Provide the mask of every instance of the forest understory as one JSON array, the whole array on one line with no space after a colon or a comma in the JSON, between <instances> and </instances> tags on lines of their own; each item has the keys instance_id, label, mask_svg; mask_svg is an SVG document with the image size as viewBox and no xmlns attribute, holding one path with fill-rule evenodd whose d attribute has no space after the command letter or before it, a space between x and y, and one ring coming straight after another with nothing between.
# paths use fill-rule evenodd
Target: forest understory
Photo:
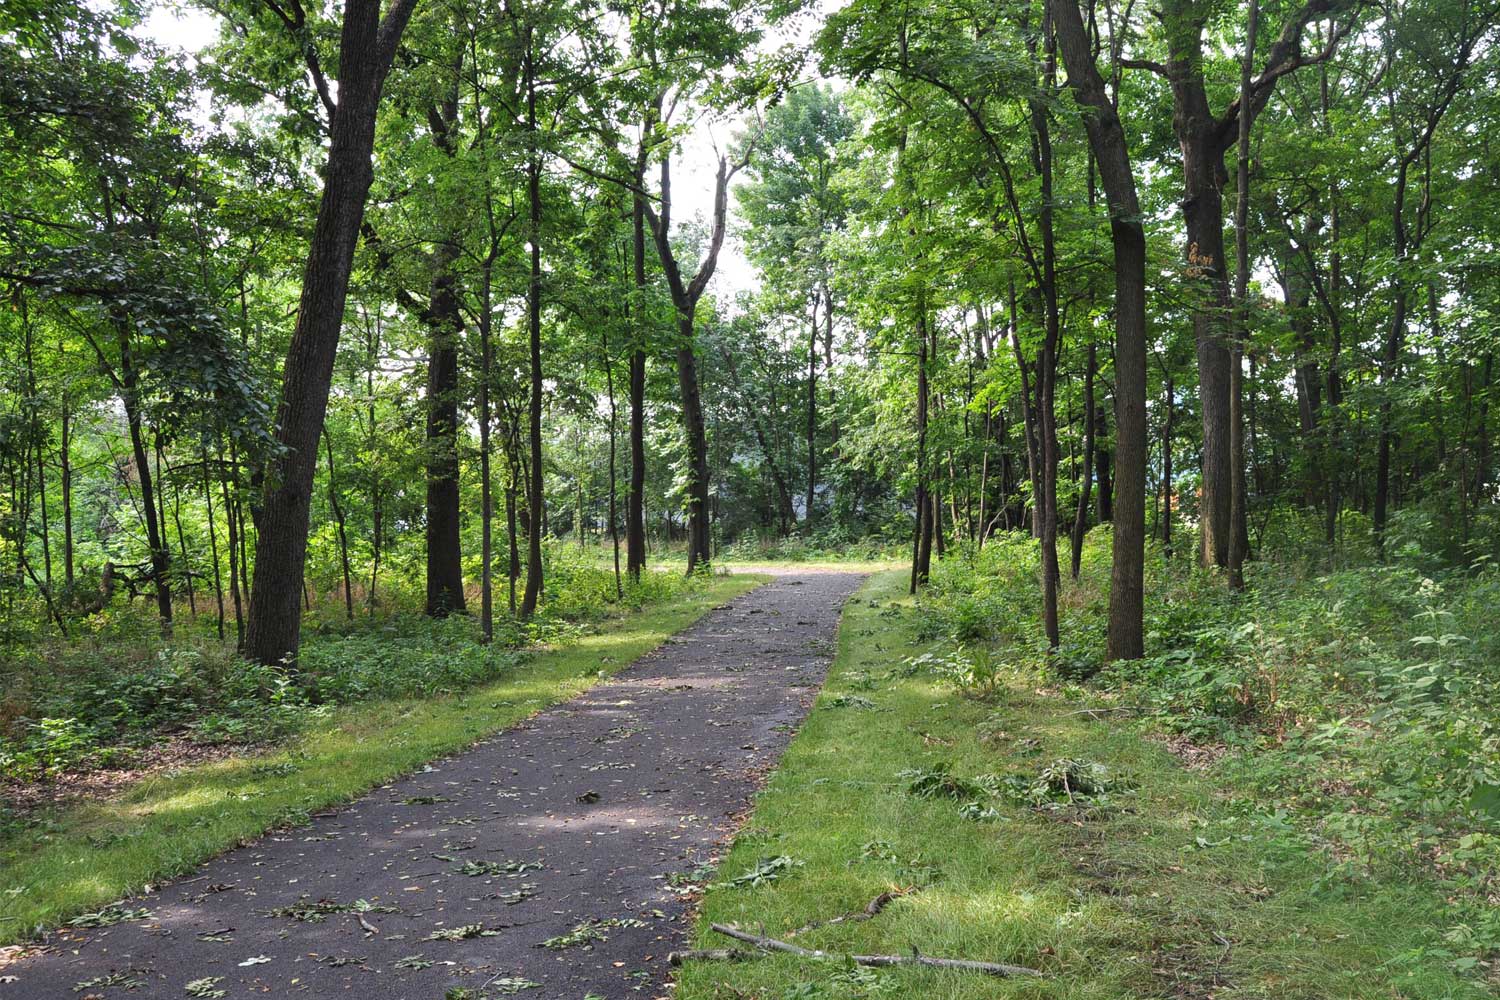
<instances>
[{"instance_id":1,"label":"forest understory","mask_svg":"<svg viewBox=\"0 0 1500 1000\"><path fill-rule=\"evenodd\" d=\"M694 1000L926 996L1469 998L1500 990L1500 177L1500 0L326 0L6 0L0 17L0 942L59 950L53 936L136 924L123 900L267 830L285 828L572 698L682 630L727 647L783 627L830 630L831 604L799 623L788 588L720 634L692 625L770 575L873 574L848 610L832 679L719 872L675 873L673 903L702 899L701 956L683 958L679 993ZM622 915L584 914L561 950L613 944L649 978L683 928L679 906L650 945ZM821 651L766 642L764 694L807 708ZM919 954L1021 967L935 972ZM489 983L455 985L447 1000L508 996ZM776 945L778 934L828 945L835 959ZM689 716L715 695L671 687ZM229 993L198 976L194 997Z\"/></svg>"}]
</instances>

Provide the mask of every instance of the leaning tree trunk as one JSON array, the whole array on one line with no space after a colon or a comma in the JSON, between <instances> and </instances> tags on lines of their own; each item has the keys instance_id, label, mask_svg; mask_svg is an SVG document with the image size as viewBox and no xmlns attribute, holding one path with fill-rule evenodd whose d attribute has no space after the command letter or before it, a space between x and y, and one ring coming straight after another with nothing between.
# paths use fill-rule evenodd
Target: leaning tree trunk
<instances>
[{"instance_id":1,"label":"leaning tree trunk","mask_svg":"<svg viewBox=\"0 0 1500 1000\"><path fill-rule=\"evenodd\" d=\"M301 611L298 602L304 572L311 499L319 439L325 415L353 259L373 174L371 162L377 112L385 77L416 0L396 0L382 21L378 0L348 0L344 9L337 108L332 117L324 187L306 261L298 314L284 368L284 380L276 424L279 452L266 479L259 522L254 579L245 642L245 654L262 663L273 664L295 660L300 642Z\"/></svg>"}]
</instances>

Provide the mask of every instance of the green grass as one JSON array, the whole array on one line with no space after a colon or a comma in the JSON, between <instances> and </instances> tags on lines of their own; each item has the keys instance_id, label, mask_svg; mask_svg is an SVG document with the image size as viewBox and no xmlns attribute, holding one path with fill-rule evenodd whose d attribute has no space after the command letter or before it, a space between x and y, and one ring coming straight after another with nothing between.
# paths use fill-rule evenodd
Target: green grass
<instances>
[{"instance_id":1,"label":"green grass","mask_svg":"<svg viewBox=\"0 0 1500 1000\"><path fill-rule=\"evenodd\" d=\"M1290 827L1234 807L1241 791L1191 770L1116 715L1097 720L1027 678L1009 675L991 700L969 699L929 672L906 678L888 675L908 656L933 648L916 641L918 617L905 595L904 573L874 576L846 609L830 683L766 789L703 902L698 944L717 948L732 943L708 930L709 922L731 922L778 937L807 924L861 909L882 890L918 886L871 921L835 924L798 934L795 943L837 952L902 952L1020 964L1042 969L1045 979L1001 980L972 974L903 969L854 976L839 965L778 956L737 964L693 963L679 971L678 1000L791 1000L804 997L1081 998L1169 997L1264 998L1465 998L1491 995L1487 987L1427 952L1444 903L1431 885L1355 877ZM957 800L914 797L900 771L948 763L956 776L1034 774L1062 756L1093 759L1135 786L1100 809L1035 810L999 795L984 798L1001 816L990 823L964 819ZM768 856L801 861L757 888L725 885Z\"/></svg>"},{"instance_id":2,"label":"green grass","mask_svg":"<svg viewBox=\"0 0 1500 1000\"><path fill-rule=\"evenodd\" d=\"M64 807L0 843L0 944L13 942L163 879L190 870L201 861L272 828L304 821L309 812L351 799L434 758L461 749L552 704L574 696L644 654L718 604L756 587L764 578L722 575L672 600L608 620L596 633L536 653L508 677L452 697L371 702L339 709L273 752L236 758L145 779L116 798Z\"/></svg>"}]
</instances>

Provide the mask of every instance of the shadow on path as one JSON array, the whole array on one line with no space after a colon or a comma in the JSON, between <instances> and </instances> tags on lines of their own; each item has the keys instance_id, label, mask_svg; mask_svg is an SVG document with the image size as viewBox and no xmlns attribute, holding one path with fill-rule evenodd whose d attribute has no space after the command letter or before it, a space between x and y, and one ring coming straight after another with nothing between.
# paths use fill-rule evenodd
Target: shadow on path
<instances>
[{"instance_id":1,"label":"shadow on path","mask_svg":"<svg viewBox=\"0 0 1500 1000\"><path fill-rule=\"evenodd\" d=\"M229 852L157 892L122 905L151 910L150 917L55 937L52 949L8 967L0 998L352 997L361 1000L439 1000L453 987L542 998L653 998L667 994L667 955L687 934L681 878L711 859L811 705L835 649L840 608L863 579L858 573L782 572L774 582L733 600L591 691L300 827ZM571 935L571 945L542 948L542 942Z\"/></svg>"}]
</instances>

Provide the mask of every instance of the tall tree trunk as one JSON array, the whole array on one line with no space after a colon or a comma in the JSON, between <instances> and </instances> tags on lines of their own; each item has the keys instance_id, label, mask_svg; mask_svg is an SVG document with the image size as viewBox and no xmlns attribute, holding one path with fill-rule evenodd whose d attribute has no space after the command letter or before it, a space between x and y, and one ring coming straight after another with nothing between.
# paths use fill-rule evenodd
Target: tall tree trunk
<instances>
[{"instance_id":1,"label":"tall tree trunk","mask_svg":"<svg viewBox=\"0 0 1500 1000\"><path fill-rule=\"evenodd\" d=\"M1043 497L1042 536L1042 554L1044 625L1050 649L1055 651L1060 645L1058 594L1060 579L1057 550L1057 483L1059 451L1056 429L1055 390L1060 332L1054 225L1053 162L1048 111L1039 96L1030 101L1034 141L1036 145L1041 201L1039 220L1043 248L1042 281L1044 336L1037 373ZM1049 96L1056 86L1056 42L1051 12L1044 15L1043 31L1045 48L1043 83Z\"/></svg>"},{"instance_id":2,"label":"tall tree trunk","mask_svg":"<svg viewBox=\"0 0 1500 1000\"><path fill-rule=\"evenodd\" d=\"M915 509L916 516L910 590L914 594L926 583L930 575L930 562L932 538L932 511L928 493L927 435L929 408L929 343L925 296L919 287L917 320L919 344L916 424L917 434Z\"/></svg>"},{"instance_id":3,"label":"tall tree trunk","mask_svg":"<svg viewBox=\"0 0 1500 1000\"><path fill-rule=\"evenodd\" d=\"M808 369L806 447L808 468L804 522L804 532L810 536L814 525L814 507L816 491L817 462L816 453L817 406L817 367L820 332L817 318L820 299L820 294L814 296L808 343Z\"/></svg>"},{"instance_id":4,"label":"tall tree trunk","mask_svg":"<svg viewBox=\"0 0 1500 1000\"><path fill-rule=\"evenodd\" d=\"M220 470L220 485L226 520L226 540L229 557L229 581L235 616L236 648L242 650L244 646L244 613L240 569L239 562L243 551L241 537L242 527L239 521L238 509L230 490L230 479L237 476L237 463L226 464L222 442L217 446L217 457ZM234 493L238 494L238 485L236 481Z\"/></svg>"},{"instance_id":5,"label":"tall tree trunk","mask_svg":"<svg viewBox=\"0 0 1500 1000\"><path fill-rule=\"evenodd\" d=\"M636 300L632 313L632 343L629 357L628 386L630 470L626 498L626 536L627 572L632 582L639 582L646 560L644 501L646 466L644 447L646 356L645 344L646 328L645 222L642 196L636 196L632 203L632 263ZM642 170L635 177L638 184L643 182Z\"/></svg>"},{"instance_id":6,"label":"tall tree trunk","mask_svg":"<svg viewBox=\"0 0 1500 1000\"><path fill-rule=\"evenodd\" d=\"M1095 447L1095 405L1094 384L1097 368L1097 355L1096 346L1091 340L1087 348L1084 392L1085 402L1084 425L1085 429L1084 458L1082 469L1082 483L1071 538L1071 556L1070 575L1075 581L1079 577L1081 566L1081 556L1091 498L1092 475Z\"/></svg>"},{"instance_id":7,"label":"tall tree trunk","mask_svg":"<svg viewBox=\"0 0 1500 1000\"><path fill-rule=\"evenodd\" d=\"M544 386L541 355L541 334L542 278L540 248L542 210L540 190L541 162L534 152L527 164L527 192L529 211L530 272L527 297L530 387L528 406L529 473L528 480L528 506L529 523L526 579L520 612L522 618L528 618L536 611L543 585L542 538L544 530L545 496L543 486L542 419ZM527 127L534 141L537 131L534 37L528 27L524 63L526 79Z\"/></svg>"},{"instance_id":8,"label":"tall tree trunk","mask_svg":"<svg viewBox=\"0 0 1500 1000\"><path fill-rule=\"evenodd\" d=\"M318 438L323 425L355 248L373 175L371 163L377 111L386 74L416 0L395 0L382 21L378 0L346 0L340 46L338 100L330 126L331 137L321 199L305 265L299 310L284 368L276 438L282 450L266 480L259 519L254 580L245 643L246 654L260 663L275 664L295 659L299 649L301 616L297 598L303 578Z\"/></svg>"},{"instance_id":9,"label":"tall tree trunk","mask_svg":"<svg viewBox=\"0 0 1500 1000\"><path fill-rule=\"evenodd\" d=\"M134 462L140 487L142 513L145 524L161 632L165 636L172 635L173 611L170 579L171 559L159 517L155 486L146 445L138 395L139 372L135 368L128 325L121 317L116 323L120 357L121 392Z\"/></svg>"},{"instance_id":10,"label":"tall tree trunk","mask_svg":"<svg viewBox=\"0 0 1500 1000\"><path fill-rule=\"evenodd\" d=\"M682 416L689 469L687 514L688 548L687 558L689 573L711 561L708 520L709 504L709 478L706 433L697 368L695 345L695 324L691 316L679 316L680 345L677 351L677 365L682 405Z\"/></svg>"},{"instance_id":11,"label":"tall tree trunk","mask_svg":"<svg viewBox=\"0 0 1500 1000\"><path fill-rule=\"evenodd\" d=\"M1248 548L1243 399L1243 346L1248 338L1249 308L1249 261L1248 238L1250 140L1252 116L1248 111L1238 116L1237 167L1237 192L1235 212L1236 246L1236 268L1235 291L1236 320L1229 360L1229 375L1231 494L1231 530L1227 552L1228 583L1231 590L1241 590L1245 587L1243 566ZM1240 106L1248 110L1252 99L1251 82L1258 24L1258 0L1248 0L1246 48L1241 64Z\"/></svg>"},{"instance_id":12,"label":"tall tree trunk","mask_svg":"<svg viewBox=\"0 0 1500 1000\"><path fill-rule=\"evenodd\" d=\"M1143 600L1146 440L1146 333L1145 278L1146 242L1129 154L1120 120L1094 62L1090 43L1076 0L1046 0L1052 13L1071 91L1083 110L1083 120L1108 200L1115 265L1115 369L1116 483L1107 656L1110 660L1137 659L1143 655Z\"/></svg>"},{"instance_id":13,"label":"tall tree trunk","mask_svg":"<svg viewBox=\"0 0 1500 1000\"><path fill-rule=\"evenodd\" d=\"M225 638L225 627L226 619L220 560L211 487L209 456L205 445L200 448L202 489L209 536L211 559L217 615L216 622L217 636L221 643Z\"/></svg>"},{"instance_id":14,"label":"tall tree trunk","mask_svg":"<svg viewBox=\"0 0 1500 1000\"><path fill-rule=\"evenodd\" d=\"M613 377L614 366L610 354L607 331L603 336L603 349L602 362L605 368L607 396L609 408L608 507L609 530L612 547L616 600L623 598L620 558L620 541L618 527L617 494L617 436L618 414Z\"/></svg>"},{"instance_id":15,"label":"tall tree trunk","mask_svg":"<svg viewBox=\"0 0 1500 1000\"><path fill-rule=\"evenodd\" d=\"M709 477L706 435L697 368L695 322L696 308L713 275L726 233L728 208L728 185L734 174L748 161L741 159L732 170L726 158L720 159L715 180L712 230L698 270L689 281L684 281L670 238L672 194L669 157L663 157L660 169L659 213L642 199L637 201L650 227L678 318L679 344L676 354L684 434L688 455L689 475L687 568L689 573L711 561L710 534Z\"/></svg>"},{"instance_id":16,"label":"tall tree trunk","mask_svg":"<svg viewBox=\"0 0 1500 1000\"><path fill-rule=\"evenodd\" d=\"M479 329L480 339L480 381L478 389L481 495L481 632L485 644L493 641L493 510L491 452L491 411L489 391L493 373L492 330L492 273L494 258L493 251L481 274Z\"/></svg>"},{"instance_id":17,"label":"tall tree trunk","mask_svg":"<svg viewBox=\"0 0 1500 1000\"><path fill-rule=\"evenodd\" d=\"M63 399L64 410L61 421L60 462L61 498L64 533L64 573L65 589L70 597L74 589L75 577L75 553L73 525L71 443L72 425L68 399Z\"/></svg>"},{"instance_id":18,"label":"tall tree trunk","mask_svg":"<svg viewBox=\"0 0 1500 1000\"><path fill-rule=\"evenodd\" d=\"M434 274L427 313L429 336L428 378L426 392L426 615L438 617L466 610L462 568L459 460L457 439L459 382L458 337L463 325L455 269L459 250L455 241L439 246L433 256Z\"/></svg>"}]
</instances>

